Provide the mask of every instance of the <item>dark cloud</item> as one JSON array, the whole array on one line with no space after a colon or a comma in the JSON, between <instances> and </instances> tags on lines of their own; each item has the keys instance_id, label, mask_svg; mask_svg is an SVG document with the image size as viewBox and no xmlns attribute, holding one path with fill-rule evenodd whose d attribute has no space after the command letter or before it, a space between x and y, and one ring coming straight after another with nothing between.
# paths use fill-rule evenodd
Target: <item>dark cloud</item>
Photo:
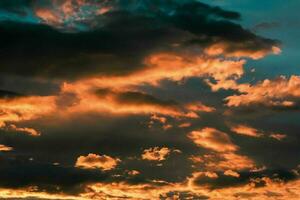
<instances>
[{"instance_id":1,"label":"dark cloud","mask_svg":"<svg viewBox=\"0 0 300 200\"><path fill-rule=\"evenodd\" d=\"M23 96L21 94L10 91L2 90L0 90L0 98L11 98Z\"/></svg>"},{"instance_id":2,"label":"dark cloud","mask_svg":"<svg viewBox=\"0 0 300 200\"><path fill-rule=\"evenodd\" d=\"M142 67L145 56L158 51L173 51L177 49L172 46L176 44L187 46L197 45L200 50L215 43L224 42L229 44L227 51L231 52L245 50L253 51L264 50L269 51L277 42L273 40L263 38L252 33L232 21L241 17L238 13L225 10L195 1L185 1L181 2L173 0L166 3L161 3L157 5L153 2L147 1L139 1L138 7L133 3L126 4L118 1L113 1L114 10L103 15L83 20L91 27L86 31L67 32L45 24L22 23L10 21L4 21L0 22L1 62L1 73L33 77L47 77L53 79L59 79L63 78L74 79L87 76L106 75L121 75L130 73Z\"/></svg>"},{"instance_id":3,"label":"dark cloud","mask_svg":"<svg viewBox=\"0 0 300 200\"><path fill-rule=\"evenodd\" d=\"M104 181L109 178L108 174L105 174L96 170L84 170L78 169L71 167L67 167L55 166L50 164L36 163L33 161L27 161L19 157L18 160L3 158L2 156L2 165L0 169L1 173L1 177L0 186L3 188L19 188L31 186L38 186L40 191L45 190L51 193L55 193L61 191L68 193L79 193L82 189L82 184L94 182L99 181Z\"/></svg>"},{"instance_id":4,"label":"dark cloud","mask_svg":"<svg viewBox=\"0 0 300 200\"><path fill-rule=\"evenodd\" d=\"M136 91L135 91L115 92L108 89L100 89L96 91L96 93L100 98L106 96L111 95L115 96L115 100L120 103L122 103L130 105L142 105L140 106L146 105L161 106L173 108L179 108L179 104L177 102L170 100L162 100L148 94Z\"/></svg>"}]
</instances>

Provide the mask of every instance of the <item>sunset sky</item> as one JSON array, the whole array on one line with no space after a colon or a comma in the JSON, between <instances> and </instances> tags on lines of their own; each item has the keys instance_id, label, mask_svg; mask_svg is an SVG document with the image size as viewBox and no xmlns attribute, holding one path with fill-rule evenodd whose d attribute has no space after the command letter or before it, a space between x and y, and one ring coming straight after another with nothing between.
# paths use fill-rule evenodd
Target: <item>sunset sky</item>
<instances>
[{"instance_id":1,"label":"sunset sky","mask_svg":"<svg viewBox=\"0 0 300 200\"><path fill-rule=\"evenodd\" d=\"M276 200L300 200L300 62L299 58L300 46L299 0L0 0L0 199L7 200L122 200Z\"/></svg>"}]
</instances>

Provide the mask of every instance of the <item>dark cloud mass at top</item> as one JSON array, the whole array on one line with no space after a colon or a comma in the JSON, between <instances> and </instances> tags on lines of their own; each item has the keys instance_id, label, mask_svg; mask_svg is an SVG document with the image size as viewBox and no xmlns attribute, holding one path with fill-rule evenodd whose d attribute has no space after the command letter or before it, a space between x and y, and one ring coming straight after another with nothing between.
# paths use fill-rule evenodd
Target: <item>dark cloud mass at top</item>
<instances>
[{"instance_id":1,"label":"dark cloud mass at top","mask_svg":"<svg viewBox=\"0 0 300 200\"><path fill-rule=\"evenodd\" d=\"M67 78L76 79L89 76L104 75L121 75L130 73L144 67L144 58L157 51L181 51L185 49L198 49L197 51L218 43L229 43L226 51L231 52L244 50L252 52L260 50L270 51L273 45L278 45L276 41L260 37L243 28L234 21L240 18L240 14L235 12L225 10L195 1L178 1L173 0L169 1L82 1L96 7L101 10L101 5L110 10L102 14L95 14L86 18L75 17L74 21L51 23L42 19L42 23L22 22L9 19L0 22L1 58L1 72L3 73L34 77L45 77L53 79ZM13 9L30 9L33 13L42 8L46 18L53 12L54 16L56 6L62 6L63 1L13 1L7 4L5 0L2 7L9 12ZM70 1L73 13L80 12L74 8L80 1ZM80 30L81 25L87 26L87 30ZM58 21L64 17L57 14Z\"/></svg>"},{"instance_id":2,"label":"dark cloud mass at top","mask_svg":"<svg viewBox=\"0 0 300 200\"><path fill-rule=\"evenodd\" d=\"M137 200L181 200L196 199L229 200L298 200L300 196L299 123L300 81L299 70L277 66L283 63L297 65L289 60L295 54L289 48L298 42L292 29L288 28L291 18L283 20L276 15L284 17L293 13L286 13L285 6L279 6L279 0L274 0L271 7L269 1L197 0L0 0L0 199L118 200L122 199ZM296 5L289 2L284 5ZM263 13L261 5L266 7Z\"/></svg>"}]
</instances>

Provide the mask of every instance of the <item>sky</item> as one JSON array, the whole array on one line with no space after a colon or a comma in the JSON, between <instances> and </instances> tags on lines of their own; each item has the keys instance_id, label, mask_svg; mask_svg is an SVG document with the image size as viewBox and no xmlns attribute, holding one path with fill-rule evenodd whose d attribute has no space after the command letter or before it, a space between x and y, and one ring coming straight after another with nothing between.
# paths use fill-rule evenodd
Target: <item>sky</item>
<instances>
[{"instance_id":1,"label":"sky","mask_svg":"<svg viewBox=\"0 0 300 200\"><path fill-rule=\"evenodd\" d=\"M300 199L300 113L300 65L298 52L300 47L299 0L245 0L241 1L227 0L1 0L0 8L0 199L51 200L121 200L189 200L296 200Z\"/></svg>"}]
</instances>

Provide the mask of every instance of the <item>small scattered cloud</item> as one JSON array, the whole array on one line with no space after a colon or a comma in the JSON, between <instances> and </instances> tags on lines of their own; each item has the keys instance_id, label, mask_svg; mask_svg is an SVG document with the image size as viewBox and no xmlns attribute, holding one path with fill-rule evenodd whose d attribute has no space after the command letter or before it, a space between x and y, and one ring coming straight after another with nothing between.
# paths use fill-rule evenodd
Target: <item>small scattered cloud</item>
<instances>
[{"instance_id":1,"label":"small scattered cloud","mask_svg":"<svg viewBox=\"0 0 300 200\"><path fill-rule=\"evenodd\" d=\"M142 159L144 160L155 161L161 161L165 160L167 156L171 153L171 150L169 148L165 147L159 148L160 147L155 147L153 148L145 149L142 155Z\"/></svg>"},{"instance_id":2,"label":"small scattered cloud","mask_svg":"<svg viewBox=\"0 0 300 200\"><path fill-rule=\"evenodd\" d=\"M235 125L231 127L231 131L233 131L235 133L242 135L244 135L252 137L262 137L263 135L260 131L252 127L245 125L239 124L241 125Z\"/></svg>"},{"instance_id":3,"label":"small scattered cloud","mask_svg":"<svg viewBox=\"0 0 300 200\"><path fill-rule=\"evenodd\" d=\"M272 134L270 134L269 138L270 137L279 141L280 141L286 138L288 136L286 134L274 133Z\"/></svg>"},{"instance_id":4,"label":"small scattered cloud","mask_svg":"<svg viewBox=\"0 0 300 200\"><path fill-rule=\"evenodd\" d=\"M224 173L224 175L236 177L240 177L240 174L232 170L226 170Z\"/></svg>"},{"instance_id":5,"label":"small scattered cloud","mask_svg":"<svg viewBox=\"0 0 300 200\"><path fill-rule=\"evenodd\" d=\"M117 158L113 158L109 156L105 155L99 155L91 153L86 156L82 156L78 157L76 163L75 162L75 167L87 169L99 169L105 171L114 169L118 164L121 160Z\"/></svg>"},{"instance_id":6,"label":"small scattered cloud","mask_svg":"<svg viewBox=\"0 0 300 200\"><path fill-rule=\"evenodd\" d=\"M4 151L12 151L13 149L14 148L1 144L0 145L0 152L2 151L6 152Z\"/></svg>"}]
</instances>

